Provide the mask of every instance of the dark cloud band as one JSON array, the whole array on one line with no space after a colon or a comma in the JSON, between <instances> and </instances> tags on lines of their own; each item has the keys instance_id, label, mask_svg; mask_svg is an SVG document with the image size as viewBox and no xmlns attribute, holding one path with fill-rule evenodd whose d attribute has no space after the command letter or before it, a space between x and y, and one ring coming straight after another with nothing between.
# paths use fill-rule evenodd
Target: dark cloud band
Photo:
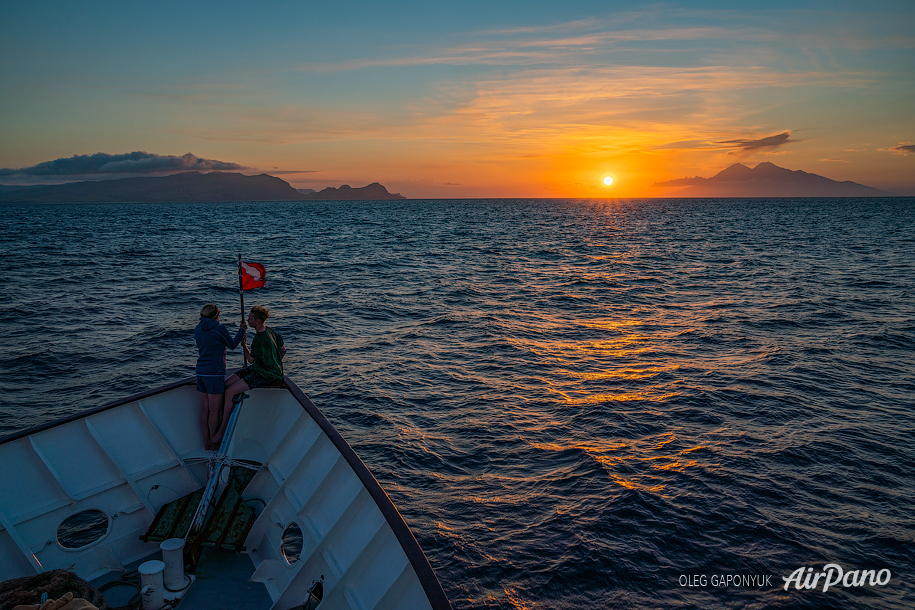
<instances>
[{"instance_id":1,"label":"dark cloud band","mask_svg":"<svg viewBox=\"0 0 915 610\"><path fill-rule=\"evenodd\" d=\"M113 155L102 153L90 155L81 155L44 162L31 167L16 169L0 168L0 176L40 176L44 177L61 176L82 176L98 174L145 174L187 171L241 170L246 168L238 164L200 158L190 153L180 156L160 155L139 151L125 154Z\"/></svg>"},{"instance_id":2,"label":"dark cloud band","mask_svg":"<svg viewBox=\"0 0 915 610\"><path fill-rule=\"evenodd\" d=\"M790 139L790 132L783 132L783 133L755 140L734 140L719 142L717 144L724 144L733 145L745 151L750 151L767 148L774 148L788 143L792 143L795 141Z\"/></svg>"}]
</instances>

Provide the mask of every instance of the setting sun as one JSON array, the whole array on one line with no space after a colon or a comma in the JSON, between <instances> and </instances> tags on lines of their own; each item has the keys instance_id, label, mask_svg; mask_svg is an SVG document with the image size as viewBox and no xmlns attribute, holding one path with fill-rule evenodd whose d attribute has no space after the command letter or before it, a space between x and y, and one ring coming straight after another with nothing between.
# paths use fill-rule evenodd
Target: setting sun
<instances>
[{"instance_id":1,"label":"setting sun","mask_svg":"<svg viewBox=\"0 0 915 610\"><path fill-rule=\"evenodd\" d=\"M612 185L614 180L611 176L607 176L603 178L603 184L607 186L608 186Z\"/></svg>"}]
</instances>

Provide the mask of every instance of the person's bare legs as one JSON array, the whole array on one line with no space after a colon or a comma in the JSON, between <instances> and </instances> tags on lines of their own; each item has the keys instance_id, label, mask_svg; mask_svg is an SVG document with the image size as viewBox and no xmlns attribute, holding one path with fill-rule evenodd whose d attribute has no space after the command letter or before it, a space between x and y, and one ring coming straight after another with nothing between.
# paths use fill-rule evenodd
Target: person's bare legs
<instances>
[{"instance_id":1,"label":"person's bare legs","mask_svg":"<svg viewBox=\"0 0 915 610\"><path fill-rule=\"evenodd\" d=\"M205 448L210 450L213 436L219 428L219 412L222 405L223 398L223 394L206 394L206 399L207 419L205 427Z\"/></svg>"},{"instance_id":2,"label":"person's bare legs","mask_svg":"<svg viewBox=\"0 0 915 610\"><path fill-rule=\"evenodd\" d=\"M219 445L219 441L213 441L212 438L220 430L220 410L222 409L226 394L224 390L224 394L216 395L217 400L204 406L205 416L205 423L203 424L205 433L205 449L210 450L218 449ZM228 388L239 380L238 376L234 374L225 379L224 388Z\"/></svg>"},{"instance_id":3,"label":"person's bare legs","mask_svg":"<svg viewBox=\"0 0 915 610\"><path fill-rule=\"evenodd\" d=\"M222 421L217 432L211 438L209 442L208 449L214 450L218 448L221 441L226 430L233 407L233 398L237 395L242 393L250 389L248 385L245 381L236 378L236 380L226 388L222 414ZM212 420L212 411L211 413L211 422Z\"/></svg>"},{"instance_id":4,"label":"person's bare legs","mask_svg":"<svg viewBox=\"0 0 915 610\"><path fill-rule=\"evenodd\" d=\"M201 399L201 417L200 415L201 429L204 435L205 447L208 443L211 435L208 426L209 413L208 400L209 395L201 392L199 392Z\"/></svg>"}]
</instances>

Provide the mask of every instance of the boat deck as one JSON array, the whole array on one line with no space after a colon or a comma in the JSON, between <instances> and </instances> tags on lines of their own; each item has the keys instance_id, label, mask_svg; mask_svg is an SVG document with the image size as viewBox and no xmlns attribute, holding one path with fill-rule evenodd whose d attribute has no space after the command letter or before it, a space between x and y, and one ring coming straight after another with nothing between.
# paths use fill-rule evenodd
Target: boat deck
<instances>
[{"instance_id":1,"label":"boat deck","mask_svg":"<svg viewBox=\"0 0 915 610\"><path fill-rule=\"evenodd\" d=\"M207 546L181 607L192 609L243 608L247 610L286 610L300 605L318 583L322 607L331 610L451 610L451 606L433 570L399 512L363 462L313 403L287 378L282 388L256 388L232 414L236 425L228 446L217 452L211 474L208 461L214 454L200 449L199 396L192 378L0 439L0 581L57 569L68 569L95 584L126 579L122 566L135 570L144 560L159 559L158 541L188 532L185 525L156 536L148 534L160 511L179 499L208 487L217 503L209 511L220 525L245 511L244 532L221 528L220 545L230 540L248 547L241 556ZM219 506L220 488L234 490L242 475L232 465L260 465L241 493L241 500ZM138 586L122 586L102 592L123 606L138 594ZM200 534L213 533L205 522Z\"/></svg>"},{"instance_id":2,"label":"boat deck","mask_svg":"<svg viewBox=\"0 0 915 610\"><path fill-rule=\"evenodd\" d=\"M249 557L242 553L236 553L210 548L204 548L195 573L195 581L184 595L178 608L184 608L198 610L234 610L238 608L249 610L269 610L273 603L264 584L249 581L254 571L254 567ZM115 607L126 605L132 597L137 594L137 588L128 586L110 588L104 594L110 606ZM97 588L108 582L120 580L123 575L119 572L110 572L90 583ZM125 567L135 574L138 567L146 561L161 559L161 553L158 551Z\"/></svg>"}]
</instances>

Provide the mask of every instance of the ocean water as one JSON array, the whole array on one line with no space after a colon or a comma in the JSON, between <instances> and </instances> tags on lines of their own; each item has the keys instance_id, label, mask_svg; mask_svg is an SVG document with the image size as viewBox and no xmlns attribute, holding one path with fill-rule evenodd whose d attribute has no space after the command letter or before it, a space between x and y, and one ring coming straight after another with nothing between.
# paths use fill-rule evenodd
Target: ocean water
<instances>
[{"instance_id":1,"label":"ocean water","mask_svg":"<svg viewBox=\"0 0 915 610\"><path fill-rule=\"evenodd\" d=\"M289 349L285 371L313 399L366 463L410 524L456 609L704 608L911 608L915 603L915 412L915 198L794 200L511 200L85 205L1 205L0 243L4 272L0 304L6 316L0 363L0 436L192 375L196 356L192 333L204 302L219 304L224 323L239 319L236 254L267 266L270 288L246 294L245 304L266 304ZM874 570L886 584L785 590L785 577L822 571L827 563L849 571ZM241 354L229 352L229 365L241 365Z\"/></svg>"}]
</instances>

